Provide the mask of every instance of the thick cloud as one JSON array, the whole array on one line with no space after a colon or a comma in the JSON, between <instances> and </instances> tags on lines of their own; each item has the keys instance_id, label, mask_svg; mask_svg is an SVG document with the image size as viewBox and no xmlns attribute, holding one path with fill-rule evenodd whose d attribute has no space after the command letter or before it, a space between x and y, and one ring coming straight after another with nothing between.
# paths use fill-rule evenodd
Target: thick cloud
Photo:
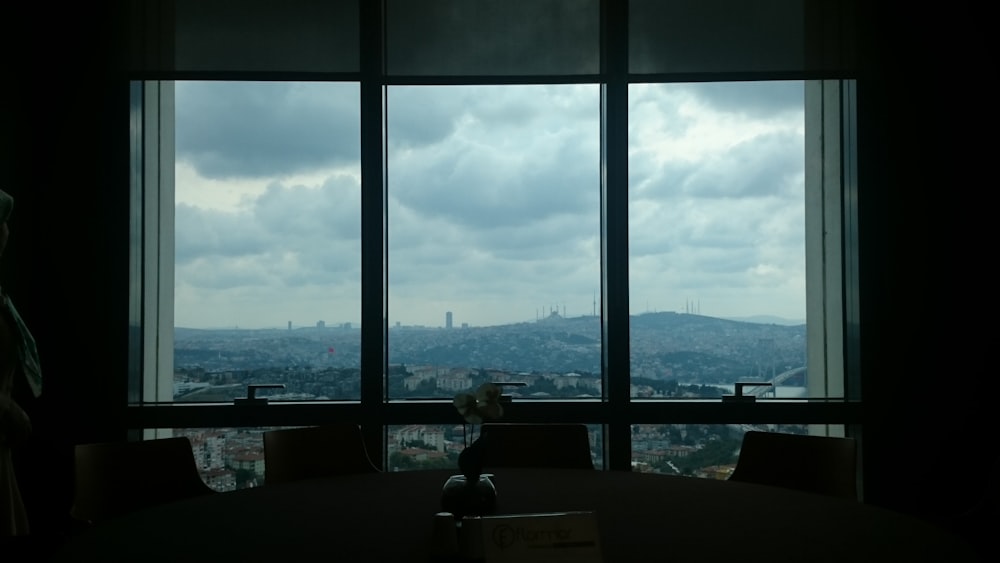
<instances>
[{"instance_id":1,"label":"thick cloud","mask_svg":"<svg viewBox=\"0 0 1000 563\"><path fill-rule=\"evenodd\" d=\"M694 83L674 86L679 90L688 92L691 96L699 100L709 110L741 115L755 119L765 119L777 117L790 113L800 113L804 100L804 87L802 81L771 81L767 82L752 82L732 83L718 82Z\"/></svg>"},{"instance_id":2,"label":"thick cloud","mask_svg":"<svg viewBox=\"0 0 1000 563\"><path fill-rule=\"evenodd\" d=\"M634 87L630 94L630 284L635 313L647 305L658 310L682 310L686 299L699 300L703 313L718 316L748 314L754 309L797 318L804 317L804 131L801 83L780 84L733 83L729 84L653 85Z\"/></svg>"},{"instance_id":3,"label":"thick cloud","mask_svg":"<svg viewBox=\"0 0 1000 563\"><path fill-rule=\"evenodd\" d=\"M199 259L250 256L263 253L274 243L253 219L247 214L236 211L224 211L198 208L179 201L175 211L175 262L180 266L193 262Z\"/></svg>"},{"instance_id":4,"label":"thick cloud","mask_svg":"<svg viewBox=\"0 0 1000 563\"><path fill-rule=\"evenodd\" d=\"M360 95L358 84L269 82L261 83L229 82L176 82L176 98L183 101L176 106L176 159L187 161L205 178L270 178L355 161L359 158L358 137L360 133Z\"/></svg>"},{"instance_id":5,"label":"thick cloud","mask_svg":"<svg viewBox=\"0 0 1000 563\"><path fill-rule=\"evenodd\" d=\"M315 284L339 284L356 285L360 279L360 187L352 176L334 175L316 189L298 185L287 187L277 183L269 184L257 197L248 199L245 206L234 209L204 209L181 203L176 206L175 230L177 275L189 286L220 289L262 285L285 291Z\"/></svg>"},{"instance_id":6,"label":"thick cloud","mask_svg":"<svg viewBox=\"0 0 1000 563\"><path fill-rule=\"evenodd\" d=\"M426 112L454 125L449 135L420 146L406 145L406 149L390 150L388 159L389 195L395 202L419 215L437 217L467 227L486 228L523 227L556 215L583 212L593 208L599 197L599 152L598 88L571 87L576 96L570 97L556 89L540 86L507 87L498 95L492 95L487 87L449 87L435 100L437 107ZM390 90L389 132L394 132L398 114L391 109L398 103L404 107L417 107L409 98L414 96L426 103L433 99L424 87ZM580 106L594 109L588 117L581 119ZM404 115L398 119L405 123L409 118Z\"/></svg>"},{"instance_id":7,"label":"thick cloud","mask_svg":"<svg viewBox=\"0 0 1000 563\"><path fill-rule=\"evenodd\" d=\"M445 311L454 311L456 323L483 325L532 320L556 305L571 315L592 314L600 287L599 88L595 85L551 86L408 86L388 88L387 152L389 323L443 325ZM281 326L290 319L297 324L358 322L360 292L360 178L357 85L254 83L187 83L177 88L176 316L178 326ZM634 310L684 310L686 299L699 302L702 314L733 316L768 314L804 319L804 169L802 83L634 85L630 88L629 167L630 300Z\"/></svg>"},{"instance_id":8,"label":"thick cloud","mask_svg":"<svg viewBox=\"0 0 1000 563\"><path fill-rule=\"evenodd\" d=\"M455 128L451 106L463 104L467 101L460 96L454 96L450 103L440 103L441 94L440 89L423 86L395 87L387 103L388 113L392 116L392 120L388 125L388 144L391 149L402 150L412 147L420 147L440 142L452 134Z\"/></svg>"}]
</instances>

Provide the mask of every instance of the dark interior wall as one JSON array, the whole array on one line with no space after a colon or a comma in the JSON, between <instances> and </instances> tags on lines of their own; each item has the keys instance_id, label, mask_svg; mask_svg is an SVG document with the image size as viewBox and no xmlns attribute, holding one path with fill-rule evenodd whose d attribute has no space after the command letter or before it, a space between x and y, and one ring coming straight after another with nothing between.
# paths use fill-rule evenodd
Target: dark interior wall
<instances>
[{"instance_id":1,"label":"dark interior wall","mask_svg":"<svg viewBox=\"0 0 1000 563\"><path fill-rule=\"evenodd\" d=\"M991 331L975 322L991 319L992 251L984 234L989 225L996 124L993 92L987 79L997 74L987 47L985 11L956 1L925 12L897 10L883 3L862 3L863 72L859 80L859 157L861 195L862 357L866 423L864 428L865 492L868 501L919 514L940 513L963 507L974 494L990 457L996 455L997 435L986 419L991 400L985 378ZM127 85L117 66L127 28L120 1L91 5L61 4L58 19L45 3L28 4L20 18L7 20L2 47L11 69L3 90L0 182L16 199L10 248L0 266L0 283L13 297L37 338L45 377L45 394L26 405L37 426L34 439L18 458L19 476L35 529L46 532L62 526L71 493L72 443L121 438L127 349L128 234Z\"/></svg>"},{"instance_id":2,"label":"dark interior wall","mask_svg":"<svg viewBox=\"0 0 1000 563\"><path fill-rule=\"evenodd\" d=\"M64 527L72 489L72 444L85 441L123 438L120 422L125 400L123 371L126 365L128 213L127 123L128 93L113 62L124 27L113 2L56 4L40 2L21 5L19 17L6 19L2 51L10 63L6 68L3 89L0 182L15 199L8 253L3 257L0 279L36 338L44 380L42 396L19 395L34 424L34 435L26 447L14 453L17 472L34 531L54 533Z\"/></svg>"},{"instance_id":3,"label":"dark interior wall","mask_svg":"<svg viewBox=\"0 0 1000 563\"><path fill-rule=\"evenodd\" d=\"M986 416L996 411L986 371L991 362L992 274L991 194L998 184L991 174L997 158L996 58L985 10L970 1L932 6L882 2L863 4L863 69L859 82L859 125L861 225L862 375L865 404L864 457L866 501L944 521L965 509L981 494L998 450L998 433Z\"/></svg>"}]
</instances>

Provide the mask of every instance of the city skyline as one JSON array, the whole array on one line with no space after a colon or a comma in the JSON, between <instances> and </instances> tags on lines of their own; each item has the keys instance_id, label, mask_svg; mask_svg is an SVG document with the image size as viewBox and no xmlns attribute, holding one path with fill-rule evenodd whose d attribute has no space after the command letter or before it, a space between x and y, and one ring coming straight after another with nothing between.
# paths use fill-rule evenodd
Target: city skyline
<instances>
[{"instance_id":1,"label":"city skyline","mask_svg":"<svg viewBox=\"0 0 1000 563\"><path fill-rule=\"evenodd\" d=\"M284 325L249 327L236 325L224 326L189 327L178 325L174 328L210 330L230 330L235 329L258 330L288 330L308 328L320 328L333 330L346 329L360 329L361 323L348 321L332 321L327 318L320 318L313 321L303 321L287 320ZM557 312L560 317L568 319L593 317L600 316L590 313L575 315L570 315L556 311L553 306L548 315L540 315L541 309L536 309L536 317L531 319L498 325L474 325L466 321L462 321L452 313L451 326L449 326L447 315L441 324L404 324L400 322L388 325L390 329L394 327L413 328L484 328L529 322L539 322L550 316L552 312ZM745 317L716 317L721 319L770 324L787 325L796 325L805 324L805 319L792 319L770 315L753 315ZM670 313L696 315L702 316L700 311L690 310L658 311L644 311L632 314L633 317L640 315L652 313Z\"/></svg>"}]
</instances>

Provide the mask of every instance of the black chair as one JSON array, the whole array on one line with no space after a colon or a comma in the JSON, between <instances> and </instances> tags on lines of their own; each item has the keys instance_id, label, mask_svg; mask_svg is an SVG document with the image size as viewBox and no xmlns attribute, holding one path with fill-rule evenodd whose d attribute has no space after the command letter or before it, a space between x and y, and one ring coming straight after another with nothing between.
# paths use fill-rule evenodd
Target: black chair
<instances>
[{"instance_id":1,"label":"black chair","mask_svg":"<svg viewBox=\"0 0 1000 563\"><path fill-rule=\"evenodd\" d=\"M806 491L857 500L857 445L853 438L748 431L744 435L736 466L728 480L762 484Z\"/></svg>"},{"instance_id":2,"label":"black chair","mask_svg":"<svg viewBox=\"0 0 1000 563\"><path fill-rule=\"evenodd\" d=\"M485 444L483 469L488 471L494 468L526 468L530 467L594 469L591 453L588 429L585 424L539 423L484 423L481 427L481 438Z\"/></svg>"},{"instance_id":3,"label":"black chair","mask_svg":"<svg viewBox=\"0 0 1000 563\"><path fill-rule=\"evenodd\" d=\"M321 426L273 430L264 433L265 483L270 484L356 473L376 473L380 470L370 461L359 425L353 424L333 424Z\"/></svg>"},{"instance_id":4,"label":"black chair","mask_svg":"<svg viewBox=\"0 0 1000 563\"><path fill-rule=\"evenodd\" d=\"M150 440L81 444L75 446L75 487L71 516L78 525L92 524L150 506L216 492L205 484L198 471L190 441L186 436Z\"/></svg>"}]
</instances>

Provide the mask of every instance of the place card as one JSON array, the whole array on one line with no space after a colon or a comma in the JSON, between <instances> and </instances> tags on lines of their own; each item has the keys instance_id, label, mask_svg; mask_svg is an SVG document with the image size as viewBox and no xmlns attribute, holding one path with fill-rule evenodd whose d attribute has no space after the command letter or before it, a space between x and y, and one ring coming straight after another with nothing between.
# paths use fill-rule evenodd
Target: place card
<instances>
[{"instance_id":1,"label":"place card","mask_svg":"<svg viewBox=\"0 0 1000 563\"><path fill-rule=\"evenodd\" d=\"M563 512L493 516L481 517L483 555L486 563L602 563L600 540L595 512Z\"/></svg>"}]
</instances>

